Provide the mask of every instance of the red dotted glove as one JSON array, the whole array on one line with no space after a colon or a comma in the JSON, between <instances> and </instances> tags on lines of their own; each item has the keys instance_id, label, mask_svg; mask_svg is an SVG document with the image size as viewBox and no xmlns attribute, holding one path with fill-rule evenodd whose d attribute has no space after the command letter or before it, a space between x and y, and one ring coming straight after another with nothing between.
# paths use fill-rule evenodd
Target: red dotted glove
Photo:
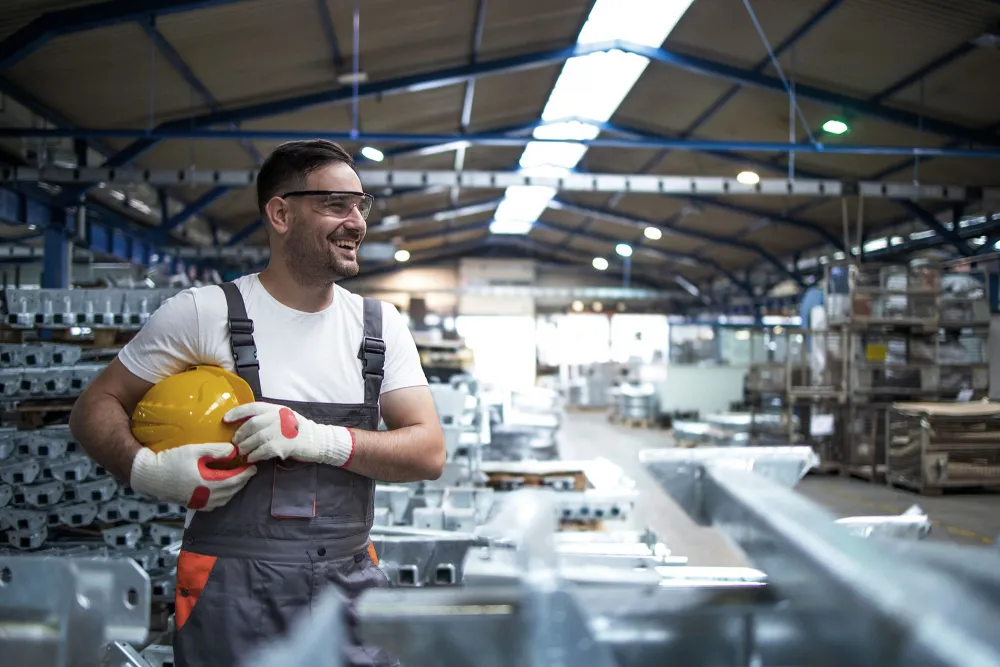
<instances>
[{"instance_id":1,"label":"red dotted glove","mask_svg":"<svg viewBox=\"0 0 1000 667\"><path fill-rule=\"evenodd\" d=\"M245 466L228 470L209 468L208 463L235 459L239 451L230 443L208 443L196 445L187 445L155 453L146 448L140 449L133 460L129 483L133 490L160 500L180 504L191 509L210 511L225 504L239 491L256 472L256 466Z\"/></svg>"},{"instance_id":2,"label":"red dotted glove","mask_svg":"<svg viewBox=\"0 0 1000 667\"><path fill-rule=\"evenodd\" d=\"M224 420L229 423L244 422L233 436L233 442L251 463L271 458L292 459L342 467L347 465L353 456L355 444L353 435L349 429L339 426L322 425L305 418L289 408L264 402L255 402L234 408L225 415Z\"/></svg>"}]
</instances>

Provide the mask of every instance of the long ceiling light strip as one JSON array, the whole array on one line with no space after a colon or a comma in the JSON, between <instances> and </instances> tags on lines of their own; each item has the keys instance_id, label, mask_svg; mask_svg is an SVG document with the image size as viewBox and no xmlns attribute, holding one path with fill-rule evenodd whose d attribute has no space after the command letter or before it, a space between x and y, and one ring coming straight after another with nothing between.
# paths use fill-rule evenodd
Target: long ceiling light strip
<instances>
[{"instance_id":1,"label":"long ceiling light strip","mask_svg":"<svg viewBox=\"0 0 1000 667\"><path fill-rule=\"evenodd\" d=\"M569 59L564 65L542 113L543 125L533 131L533 138L559 142L528 142L519 161L520 171L532 175L560 176L568 174L578 165L588 148L578 141L596 138L600 132L597 126L585 121L608 122L650 62L646 57L614 50ZM620 39L659 49L694 0L597 0L576 41L579 45ZM526 234L556 194L555 188L541 186L512 186L507 188L490 227L491 232L501 234ZM569 117L586 119L584 121L556 122Z\"/></svg>"}]
</instances>

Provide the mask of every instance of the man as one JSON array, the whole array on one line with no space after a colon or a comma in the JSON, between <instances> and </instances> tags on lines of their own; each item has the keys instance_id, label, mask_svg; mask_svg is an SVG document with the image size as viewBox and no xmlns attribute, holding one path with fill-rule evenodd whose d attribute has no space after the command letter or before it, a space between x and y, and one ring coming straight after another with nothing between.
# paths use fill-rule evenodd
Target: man
<instances>
[{"instance_id":1,"label":"man","mask_svg":"<svg viewBox=\"0 0 1000 667\"><path fill-rule=\"evenodd\" d=\"M282 144L263 163L257 181L258 208L266 227L271 253L267 269L223 285L187 289L165 303L77 401L70 419L73 434L92 457L137 492L188 506L189 512L177 574L175 660L179 667L236 665L262 643L284 632L327 584L334 583L352 598L366 588L387 585L368 536L373 521L374 480L401 482L434 479L441 474L445 457L443 434L412 337L398 311L390 305L352 295L335 282L359 273L357 254L373 199L364 192L350 156L337 144L317 140ZM130 414L152 384L195 365L217 365L239 374L253 388L256 402L229 411L225 421L241 423L232 442L189 445L155 454L141 447L130 432ZM345 650L351 665L387 665L396 662L376 648L361 646L356 637ZM246 454L250 465L227 471L206 468L207 459L232 459ZM389 430L378 431L380 413Z\"/></svg>"}]
</instances>

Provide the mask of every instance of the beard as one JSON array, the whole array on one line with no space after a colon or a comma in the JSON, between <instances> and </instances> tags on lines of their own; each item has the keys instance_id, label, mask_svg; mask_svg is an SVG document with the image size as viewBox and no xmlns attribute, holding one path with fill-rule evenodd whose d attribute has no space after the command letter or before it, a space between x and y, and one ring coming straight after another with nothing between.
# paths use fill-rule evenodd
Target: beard
<instances>
[{"instance_id":1,"label":"beard","mask_svg":"<svg viewBox=\"0 0 1000 667\"><path fill-rule=\"evenodd\" d=\"M360 272L358 260L345 260L338 257L328 237L319 238L310 230L306 221L296 216L288 232L285 244L285 263L291 275L301 284L307 286L325 286L344 278L354 277Z\"/></svg>"}]
</instances>

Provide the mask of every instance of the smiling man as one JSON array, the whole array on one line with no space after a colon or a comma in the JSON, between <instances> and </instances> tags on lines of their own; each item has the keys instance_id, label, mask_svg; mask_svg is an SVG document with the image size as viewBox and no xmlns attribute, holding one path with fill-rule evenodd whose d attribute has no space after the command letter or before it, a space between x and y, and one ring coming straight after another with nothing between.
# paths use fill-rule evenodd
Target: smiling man
<instances>
[{"instance_id":1,"label":"smiling man","mask_svg":"<svg viewBox=\"0 0 1000 667\"><path fill-rule=\"evenodd\" d=\"M366 588L388 585L371 544L375 480L403 482L438 478L445 462L444 439L415 345L401 315L391 305L349 293L335 282L359 273L358 253L374 198L365 192L350 157L337 143L317 140L282 144L263 163L257 181L257 199L271 250L267 269L222 285L185 290L164 304L76 403L71 419L72 431L90 455L141 494L183 504L190 508L177 572L175 663L180 667L236 665L262 643L283 633L329 583L338 586L351 600ZM250 464L237 472L208 470L205 460L236 456L233 443L208 443L155 453L141 447L131 433L129 414L153 384L196 365L218 365L241 376L252 387L256 402L231 410L225 420L241 424L232 440ZM342 650L351 665L390 665L396 662L378 648L361 646L357 636ZM380 414L389 430L379 431Z\"/></svg>"}]
</instances>

